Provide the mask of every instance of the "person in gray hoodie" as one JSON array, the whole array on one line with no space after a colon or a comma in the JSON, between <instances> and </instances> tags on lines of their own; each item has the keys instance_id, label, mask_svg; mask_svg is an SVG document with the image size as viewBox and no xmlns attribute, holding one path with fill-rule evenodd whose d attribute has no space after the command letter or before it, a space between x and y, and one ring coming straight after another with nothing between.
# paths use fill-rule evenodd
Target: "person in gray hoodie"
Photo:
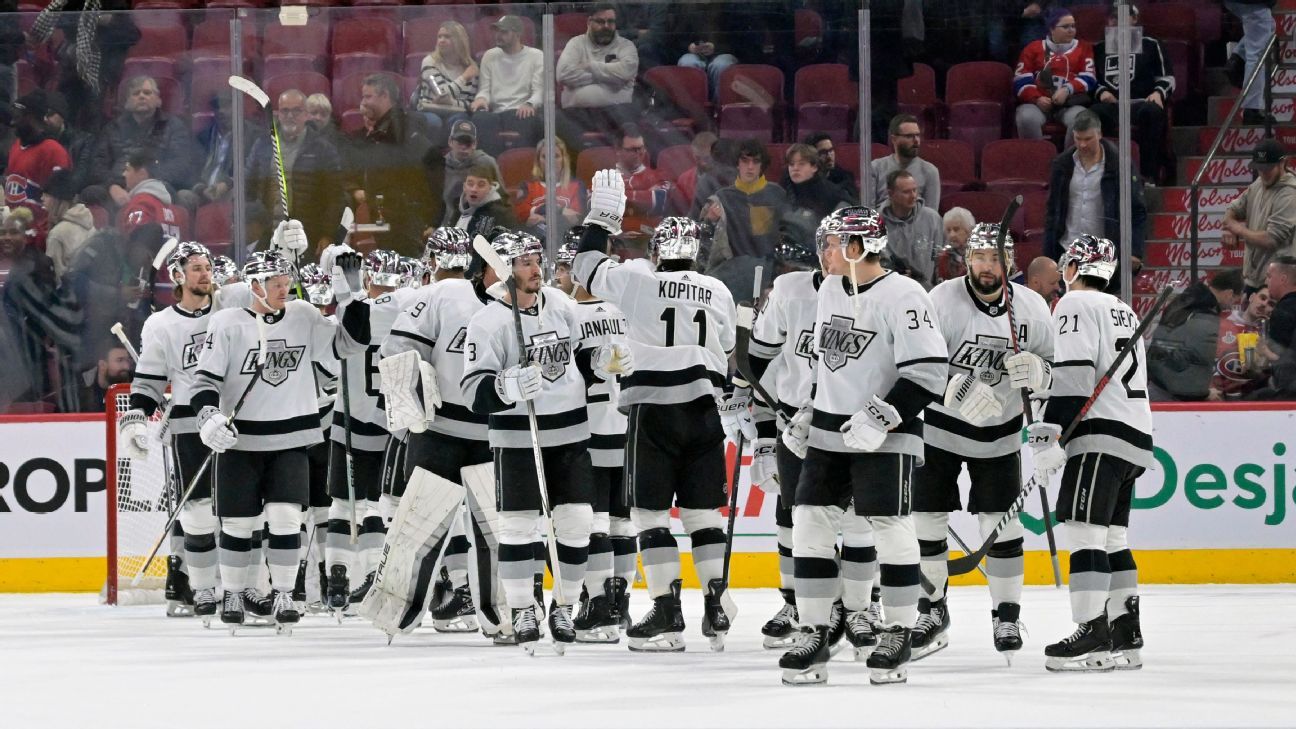
<instances>
[{"instance_id":1,"label":"person in gray hoodie","mask_svg":"<svg viewBox=\"0 0 1296 729\"><path fill-rule=\"evenodd\" d=\"M52 260L56 276L61 280L86 241L95 231L93 216L88 207L76 201L75 182L71 171L59 169L52 174L42 192L42 203L48 213L51 226L46 241L46 253Z\"/></svg>"},{"instance_id":2,"label":"person in gray hoodie","mask_svg":"<svg viewBox=\"0 0 1296 729\"><path fill-rule=\"evenodd\" d=\"M495 159L477 147L477 127L468 119L460 119L453 124L450 133L448 150L436 160L431 161L434 166L441 166L443 170L441 183L446 225L451 217L458 218L457 208L463 193L463 184L470 170L478 166L490 167L494 172L494 177L497 181L502 177Z\"/></svg>"},{"instance_id":3,"label":"person in gray hoodie","mask_svg":"<svg viewBox=\"0 0 1296 729\"><path fill-rule=\"evenodd\" d=\"M1243 274L1247 295L1264 286L1268 264L1277 256L1296 254L1296 176L1286 168L1286 148L1274 138L1258 143L1253 151L1251 165L1257 176L1247 189L1226 209L1223 224L1222 242L1227 249L1243 248Z\"/></svg>"},{"instance_id":4,"label":"person in gray hoodie","mask_svg":"<svg viewBox=\"0 0 1296 729\"><path fill-rule=\"evenodd\" d=\"M925 206L920 197L918 185L913 175L905 170L897 169L887 174L886 181L888 199L879 210L886 224L887 252L891 259L890 267L916 280L926 289L931 289L934 279L934 261L944 239L942 218L936 211Z\"/></svg>"}]
</instances>

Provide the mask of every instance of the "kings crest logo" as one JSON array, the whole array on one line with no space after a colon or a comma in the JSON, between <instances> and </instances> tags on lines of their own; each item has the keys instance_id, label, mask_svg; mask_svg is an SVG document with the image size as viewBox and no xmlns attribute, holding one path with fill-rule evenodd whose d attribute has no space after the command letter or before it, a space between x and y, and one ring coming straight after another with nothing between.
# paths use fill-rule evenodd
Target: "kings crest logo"
<instances>
[{"instance_id":1,"label":"kings crest logo","mask_svg":"<svg viewBox=\"0 0 1296 729\"><path fill-rule=\"evenodd\" d=\"M839 316L832 316L829 321L820 327L818 346L822 363L831 371L835 371L846 365L852 359L858 359L876 336L876 332L854 329L854 318Z\"/></svg>"},{"instance_id":2,"label":"kings crest logo","mask_svg":"<svg viewBox=\"0 0 1296 729\"><path fill-rule=\"evenodd\" d=\"M530 336L530 343L527 348L527 359L530 364L538 366L545 380L555 382L563 376L571 359L571 351L570 340L565 337L561 337L555 332L544 332Z\"/></svg>"},{"instance_id":3,"label":"kings crest logo","mask_svg":"<svg viewBox=\"0 0 1296 729\"><path fill-rule=\"evenodd\" d=\"M1001 381L1006 373L1004 361L1012 351L1007 337L993 336L979 334L974 341L963 341L951 357L951 366L969 371L987 386L994 387Z\"/></svg>"},{"instance_id":4,"label":"kings crest logo","mask_svg":"<svg viewBox=\"0 0 1296 729\"><path fill-rule=\"evenodd\" d=\"M196 366L199 357L206 341L207 337L205 332L201 332L192 334L189 342L182 347L182 369L187 370Z\"/></svg>"},{"instance_id":5,"label":"kings crest logo","mask_svg":"<svg viewBox=\"0 0 1296 729\"><path fill-rule=\"evenodd\" d=\"M463 353L465 348L466 336L466 327L461 327L452 338L447 347L447 352L452 353Z\"/></svg>"},{"instance_id":6,"label":"kings crest logo","mask_svg":"<svg viewBox=\"0 0 1296 729\"><path fill-rule=\"evenodd\" d=\"M795 355L808 360L812 360L815 356L814 349L813 332L810 330L802 330L797 337L797 342L795 351Z\"/></svg>"},{"instance_id":7,"label":"kings crest logo","mask_svg":"<svg viewBox=\"0 0 1296 729\"><path fill-rule=\"evenodd\" d=\"M266 360L261 379L271 386L277 386L286 381L291 373L299 368L305 352L305 346L289 347L285 339L267 340L266 349ZM258 350L254 347L246 355L240 371L241 374L250 375L256 372Z\"/></svg>"}]
</instances>

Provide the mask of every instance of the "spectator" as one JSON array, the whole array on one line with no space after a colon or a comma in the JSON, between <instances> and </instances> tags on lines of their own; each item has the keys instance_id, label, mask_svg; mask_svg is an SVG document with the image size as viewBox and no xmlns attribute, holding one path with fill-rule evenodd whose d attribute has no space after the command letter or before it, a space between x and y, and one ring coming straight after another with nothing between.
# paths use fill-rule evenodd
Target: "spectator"
<instances>
[{"instance_id":1,"label":"spectator","mask_svg":"<svg viewBox=\"0 0 1296 729\"><path fill-rule=\"evenodd\" d=\"M341 191L341 161L339 150L307 121L307 97L296 88L282 92L277 100L276 119L291 216L301 222L309 240L315 245L317 254L335 241L345 199ZM281 205L278 175L270 141L264 135L254 144L250 153L251 167L248 183L251 198L260 202L265 209L276 211L276 218L282 220L286 217Z\"/></svg>"},{"instance_id":2,"label":"spectator","mask_svg":"<svg viewBox=\"0 0 1296 729\"><path fill-rule=\"evenodd\" d=\"M560 123L564 126L560 131L572 149L581 149L596 143L586 144L583 134L617 128L633 122L640 114L633 103L634 87L639 65L638 53L634 43L617 35L617 9L610 3L602 2L592 5L585 34L569 39L556 65L557 77L562 86Z\"/></svg>"},{"instance_id":3,"label":"spectator","mask_svg":"<svg viewBox=\"0 0 1296 729\"><path fill-rule=\"evenodd\" d=\"M772 272L772 255L780 239L778 228L787 200L784 190L776 184L768 182L762 172L769 163L768 153L760 140L748 139L740 142L738 149L737 178L733 184L718 191L703 214L705 219L716 223L716 236L709 258L708 273L722 280L736 297L750 298L754 267L764 266L767 280Z\"/></svg>"},{"instance_id":4,"label":"spectator","mask_svg":"<svg viewBox=\"0 0 1296 729\"><path fill-rule=\"evenodd\" d=\"M1271 375L1268 386L1254 392L1250 399L1296 399L1296 345L1296 291L1296 256L1283 254L1276 257L1269 263L1266 276L1266 284L1274 307L1269 321L1266 358L1271 363L1270 370Z\"/></svg>"},{"instance_id":5,"label":"spectator","mask_svg":"<svg viewBox=\"0 0 1296 729\"><path fill-rule=\"evenodd\" d=\"M582 181L574 177L572 172L573 162L565 144L561 139L555 139L556 182L555 201L559 208L558 222L560 235L579 223L584 213L584 203L588 194ZM515 218L543 240L546 235L545 141L541 140L537 147L530 179L520 186L514 198Z\"/></svg>"},{"instance_id":6,"label":"spectator","mask_svg":"<svg viewBox=\"0 0 1296 729\"><path fill-rule=\"evenodd\" d=\"M887 237L887 252L891 259L892 268L914 279L928 289L933 286L934 264L944 233L941 216L934 210L926 206L919 195L917 180L906 170L894 170L886 176L888 199L879 210L885 222Z\"/></svg>"},{"instance_id":7,"label":"spectator","mask_svg":"<svg viewBox=\"0 0 1296 729\"><path fill-rule=\"evenodd\" d=\"M1293 253L1293 238L1296 231L1296 176L1285 167L1286 151L1283 145L1275 139L1262 140L1253 150L1251 166L1257 177L1238 198L1225 210L1222 241L1225 247L1234 250L1243 248L1243 274L1248 293L1258 290L1263 283L1269 262L1277 255Z\"/></svg>"},{"instance_id":8,"label":"spectator","mask_svg":"<svg viewBox=\"0 0 1296 729\"><path fill-rule=\"evenodd\" d=\"M618 33L624 38L634 43L639 60L640 69L645 70L667 62L662 53L667 29L667 14L668 8L665 3L617 2Z\"/></svg>"},{"instance_id":9,"label":"spectator","mask_svg":"<svg viewBox=\"0 0 1296 729\"><path fill-rule=\"evenodd\" d=\"M118 343L110 346L99 359L95 367L83 373L79 400L81 412L103 412L105 405L105 398L111 385L128 383L132 381L134 363L125 347Z\"/></svg>"},{"instance_id":10,"label":"spectator","mask_svg":"<svg viewBox=\"0 0 1296 729\"><path fill-rule=\"evenodd\" d=\"M695 135L690 145L690 152L695 165L682 173L675 181L676 202L672 207L682 214L687 213L693 205L698 184L699 177L709 171L713 164L712 149L718 139L713 132L705 131Z\"/></svg>"},{"instance_id":11,"label":"spectator","mask_svg":"<svg viewBox=\"0 0 1296 729\"><path fill-rule=\"evenodd\" d=\"M119 175L131 155L141 150L149 149L154 161L153 177L177 190L192 187L194 149L187 122L161 112L162 99L156 82L148 76L138 76L127 81L124 113L119 114L108 123L100 140L98 166L113 175ZM110 180L109 194L117 205L124 205L130 190L118 179Z\"/></svg>"},{"instance_id":12,"label":"spectator","mask_svg":"<svg viewBox=\"0 0 1296 729\"><path fill-rule=\"evenodd\" d=\"M12 105L17 115L14 126L17 137L10 148L5 171L5 204L11 207L24 206L39 208L42 190L55 170L71 169L71 160L66 149L52 137L44 123L48 110L44 93L30 92Z\"/></svg>"},{"instance_id":13,"label":"spectator","mask_svg":"<svg viewBox=\"0 0 1296 729\"><path fill-rule=\"evenodd\" d=\"M503 148L498 136L499 131L515 132L521 137L518 146L533 146L541 136L542 128L538 113L544 97L543 54L540 49L525 46L521 40L524 26L520 17L506 14L493 23L496 47L486 51L481 60L479 83L480 88L470 108L485 150L497 155Z\"/></svg>"},{"instance_id":14,"label":"spectator","mask_svg":"<svg viewBox=\"0 0 1296 729\"><path fill-rule=\"evenodd\" d=\"M737 171L739 143L732 139L717 139L711 146L711 163L706 169L699 168L696 188L693 195L693 201L689 211L689 217L696 220L701 218L703 209L720 190L733 184L737 178Z\"/></svg>"},{"instance_id":15,"label":"spectator","mask_svg":"<svg viewBox=\"0 0 1296 729\"><path fill-rule=\"evenodd\" d=\"M891 155L872 160L870 164L873 178L877 206L883 204L888 196L885 182L889 173L898 169L906 170L913 176L919 187L919 194L926 207L935 210L939 209L941 187L939 170L931 163L919 157L921 142L921 128L916 118L909 114L899 114L892 118L889 128L889 139L893 151Z\"/></svg>"},{"instance_id":16,"label":"spectator","mask_svg":"<svg viewBox=\"0 0 1296 729\"><path fill-rule=\"evenodd\" d=\"M624 178L627 200L622 227L622 238L629 240L639 239L646 240L664 216L672 185L659 171L649 166L645 139L639 128L633 125L626 125L617 132L617 168Z\"/></svg>"},{"instance_id":17,"label":"spectator","mask_svg":"<svg viewBox=\"0 0 1296 729\"><path fill-rule=\"evenodd\" d=\"M1268 351L1267 342L1262 350L1260 337L1267 333L1268 321L1273 309L1273 302L1269 296L1267 287L1262 287L1246 299L1244 307L1234 309L1220 320L1215 372L1207 400L1214 401L1239 399L1264 386L1268 361L1261 351ZM1254 334L1258 337L1255 349L1248 353L1248 360L1243 364L1240 350L1241 344L1238 336L1243 334Z\"/></svg>"},{"instance_id":18,"label":"spectator","mask_svg":"<svg viewBox=\"0 0 1296 729\"><path fill-rule=\"evenodd\" d=\"M1276 0L1225 0L1224 7L1242 23L1243 36L1228 61L1229 79L1233 86L1241 88L1257 64L1261 63L1261 57L1270 37L1275 33L1275 19L1272 12ZM1274 117L1264 107L1263 80L1258 78L1243 101L1243 124L1263 124L1268 116L1271 121Z\"/></svg>"},{"instance_id":19,"label":"spectator","mask_svg":"<svg viewBox=\"0 0 1296 729\"><path fill-rule=\"evenodd\" d=\"M462 188L461 196L447 217L446 224L467 230L469 234L486 236L493 227L500 226L511 229L518 226L511 207L500 193L500 184L494 166L479 165L468 170Z\"/></svg>"},{"instance_id":20,"label":"spectator","mask_svg":"<svg viewBox=\"0 0 1296 729\"><path fill-rule=\"evenodd\" d=\"M308 96L306 100L307 123L327 141L331 143L341 154L346 146L346 139L333 119L331 102L325 94L317 92Z\"/></svg>"},{"instance_id":21,"label":"spectator","mask_svg":"<svg viewBox=\"0 0 1296 729\"><path fill-rule=\"evenodd\" d=\"M7 167L8 152L16 138L12 128L11 104L0 104L0 162Z\"/></svg>"},{"instance_id":22,"label":"spectator","mask_svg":"<svg viewBox=\"0 0 1296 729\"><path fill-rule=\"evenodd\" d=\"M129 191L128 196L118 213L117 228L126 235L140 226L155 224L161 226L163 236L181 239L181 235L172 205L172 198L165 184L154 177L152 171L157 165L156 161L147 151L136 151L129 156L123 168L123 179Z\"/></svg>"},{"instance_id":23,"label":"spectator","mask_svg":"<svg viewBox=\"0 0 1296 729\"><path fill-rule=\"evenodd\" d=\"M803 141L817 150L821 160L821 169L825 171L828 180L842 188L852 200L858 199L859 191L853 176L849 171L836 165L835 145L830 135L825 132L818 132L806 136Z\"/></svg>"},{"instance_id":24,"label":"spectator","mask_svg":"<svg viewBox=\"0 0 1296 729\"><path fill-rule=\"evenodd\" d=\"M935 284L965 275L967 270L965 248L971 232L976 223L974 216L967 208L955 207L948 210L942 218L945 240L945 244L938 254L935 266Z\"/></svg>"},{"instance_id":25,"label":"spectator","mask_svg":"<svg viewBox=\"0 0 1296 729\"><path fill-rule=\"evenodd\" d=\"M95 168L99 161L96 157L96 140L94 135L74 129L68 124L69 114L68 104L61 94L38 89L32 93L44 94L47 111L45 118L45 123L51 137L62 145L67 151L71 160L72 183L75 192L79 193L89 185L106 181L109 176L108 170Z\"/></svg>"},{"instance_id":26,"label":"spectator","mask_svg":"<svg viewBox=\"0 0 1296 729\"><path fill-rule=\"evenodd\" d=\"M1232 308L1241 292L1243 278L1238 270L1226 270L1218 273L1207 282L1199 281L1190 285L1168 305L1147 349L1149 385L1154 400L1200 401L1209 398L1212 379L1215 374L1221 315Z\"/></svg>"},{"instance_id":27,"label":"spectator","mask_svg":"<svg viewBox=\"0 0 1296 729\"><path fill-rule=\"evenodd\" d=\"M1060 283L1061 275L1056 261L1046 256L1038 256L1029 263L1025 273L1025 283L1027 287L1041 295L1051 308L1060 296Z\"/></svg>"},{"instance_id":28,"label":"spectator","mask_svg":"<svg viewBox=\"0 0 1296 729\"><path fill-rule=\"evenodd\" d=\"M1116 244L1118 264L1128 254L1132 267L1132 274L1136 275L1142 264L1146 210L1142 197L1141 184L1136 177L1132 182L1132 250L1121 251L1119 208L1119 156L1115 144L1101 138L1101 120L1090 110L1085 110L1075 119L1074 132L1075 148L1059 154L1051 164L1046 213L1044 255L1057 260L1071 240L1083 233L1107 238ZM1113 275L1110 286L1118 290L1120 275Z\"/></svg>"},{"instance_id":29,"label":"spectator","mask_svg":"<svg viewBox=\"0 0 1296 729\"><path fill-rule=\"evenodd\" d=\"M56 276L61 280L88 239L95 231L93 216L88 208L76 200L72 172L65 170L58 170L52 174L43 192L42 202L48 214L50 229L46 239L46 253L51 259Z\"/></svg>"},{"instance_id":30,"label":"spectator","mask_svg":"<svg viewBox=\"0 0 1296 729\"><path fill-rule=\"evenodd\" d=\"M1091 96L1097 84L1092 47L1085 41L1076 39L1076 20L1065 8L1053 8L1046 13L1047 38L1027 44L1019 57L1014 84L1014 91L1019 103L1016 113L1017 136L1026 139L1042 139L1044 123L1055 118L1065 124L1070 134L1077 117L1092 100Z\"/></svg>"},{"instance_id":31,"label":"spectator","mask_svg":"<svg viewBox=\"0 0 1296 729\"><path fill-rule=\"evenodd\" d=\"M429 150L426 161L430 171L429 183L434 190L438 187L436 180L439 175L442 192L445 218L455 216L454 210L461 196L464 180L471 167L488 166L495 170L494 176L497 180L501 177L496 160L478 148L477 127L466 118L460 118L453 124L450 132L447 151L442 155L435 147Z\"/></svg>"},{"instance_id":32,"label":"spectator","mask_svg":"<svg viewBox=\"0 0 1296 729\"><path fill-rule=\"evenodd\" d=\"M1145 180L1154 182L1160 179L1162 167L1162 152L1166 143L1167 114L1165 108L1174 90L1175 82L1169 58L1164 53L1159 41L1144 34L1140 49L1135 49L1129 62L1133 72L1131 84L1131 121L1133 125L1133 137L1138 146L1141 174ZM1118 133L1118 97L1120 93L1119 58L1114 48L1108 49L1104 40L1095 46L1096 69L1101 69L1098 81L1097 102L1092 108L1102 119L1104 136L1116 137ZM1131 24L1137 26L1139 17L1137 7L1130 4ZM1109 28L1117 24L1117 9L1113 5L1108 21Z\"/></svg>"},{"instance_id":33,"label":"spectator","mask_svg":"<svg viewBox=\"0 0 1296 729\"><path fill-rule=\"evenodd\" d=\"M398 106L399 91L390 76L377 73L364 78L360 106L365 124L351 136L351 157L343 172L352 178L344 184L356 208L357 218L361 218L361 205L371 221L383 220L392 226L381 246L407 256L422 256L423 231L440 217L440 200L431 192L421 163L431 146L423 127Z\"/></svg>"},{"instance_id":34,"label":"spectator","mask_svg":"<svg viewBox=\"0 0 1296 729\"><path fill-rule=\"evenodd\" d=\"M200 154L196 181L192 189L192 198L176 195L195 211L198 205L225 200L233 187L234 152L232 102L232 94L228 91L223 90L211 99L213 115L207 126L197 137L197 149ZM251 120L244 120L244 150L251 150L258 141L266 136L266 132Z\"/></svg>"},{"instance_id":35,"label":"spectator","mask_svg":"<svg viewBox=\"0 0 1296 729\"><path fill-rule=\"evenodd\" d=\"M446 127L451 115L467 112L479 90L478 80L479 69L472 57L468 33L462 24L456 21L445 21L438 29L435 49L421 61L419 85L410 98L411 109L424 114L434 131ZM438 142L445 137L437 135Z\"/></svg>"},{"instance_id":36,"label":"spectator","mask_svg":"<svg viewBox=\"0 0 1296 729\"><path fill-rule=\"evenodd\" d=\"M787 201L780 224L784 234L804 247L813 249L816 231L821 220L834 210L851 205L851 201L840 187L831 183L821 173L819 156L814 148L804 144L792 144L784 156Z\"/></svg>"},{"instance_id":37,"label":"spectator","mask_svg":"<svg viewBox=\"0 0 1296 729\"><path fill-rule=\"evenodd\" d=\"M67 100L76 117L68 120L77 128L91 130L102 128L103 120L103 94L118 87L128 51L139 41L141 34L130 11L132 3L127 0L69 0L64 3L49 3L37 18L29 34L32 47L41 46L51 39L56 29L62 31L63 43L55 51L59 74L56 88ZM87 13L94 22L83 23Z\"/></svg>"},{"instance_id":38,"label":"spectator","mask_svg":"<svg viewBox=\"0 0 1296 729\"><path fill-rule=\"evenodd\" d=\"M734 51L744 46L734 41L742 40L722 31L728 28L739 14L731 14L734 8L725 6L732 4L717 2L701 3L683 3L671 8L671 16L673 20L671 38L687 40L686 47L676 49L678 66L697 68L706 72L712 101L717 98L721 75L725 69L740 62ZM756 49L748 47L749 51Z\"/></svg>"}]
</instances>

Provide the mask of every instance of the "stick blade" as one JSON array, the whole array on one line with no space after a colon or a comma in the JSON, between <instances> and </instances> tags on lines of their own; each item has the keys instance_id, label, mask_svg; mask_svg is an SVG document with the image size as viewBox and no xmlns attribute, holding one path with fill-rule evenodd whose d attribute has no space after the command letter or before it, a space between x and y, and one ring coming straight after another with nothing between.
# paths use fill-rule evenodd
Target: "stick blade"
<instances>
[{"instance_id":1,"label":"stick blade","mask_svg":"<svg viewBox=\"0 0 1296 729\"><path fill-rule=\"evenodd\" d=\"M512 274L511 267L507 265L493 247L480 233L473 239L473 248L495 272L500 281L506 281Z\"/></svg>"},{"instance_id":2,"label":"stick blade","mask_svg":"<svg viewBox=\"0 0 1296 729\"><path fill-rule=\"evenodd\" d=\"M228 79L228 85L233 88L251 97L258 102L261 107L265 108L269 106L269 97L260 87L250 80L242 76L232 75Z\"/></svg>"}]
</instances>

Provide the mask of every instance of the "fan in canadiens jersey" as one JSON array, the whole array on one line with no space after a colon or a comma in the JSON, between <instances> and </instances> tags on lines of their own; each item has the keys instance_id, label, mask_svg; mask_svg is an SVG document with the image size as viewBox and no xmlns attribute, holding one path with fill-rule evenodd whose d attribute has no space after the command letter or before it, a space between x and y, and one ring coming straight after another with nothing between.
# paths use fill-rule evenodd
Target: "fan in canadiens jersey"
<instances>
[{"instance_id":1,"label":"fan in canadiens jersey","mask_svg":"<svg viewBox=\"0 0 1296 729\"><path fill-rule=\"evenodd\" d=\"M943 393L948 369L946 345L933 321L931 300L918 282L883 268L879 260L886 247L885 225L877 212L864 206L838 210L823 219L815 235L830 274L819 287L814 334L816 353L811 400L783 431L783 443L804 459L792 511L797 610L810 633L780 659L785 684L824 683L831 640L829 618L837 591L836 535L846 507L870 521L875 534L884 618L877 630L877 645L867 657L871 683L905 682L910 651L910 631L916 619L919 594L919 549L910 512L912 473L923 457L923 410Z\"/></svg>"},{"instance_id":2,"label":"fan in canadiens jersey","mask_svg":"<svg viewBox=\"0 0 1296 729\"><path fill-rule=\"evenodd\" d=\"M488 440L494 452L499 514L499 569L517 643L531 654L540 635L533 583L533 545L544 532L540 489L545 487L557 552L554 597L549 609L548 626L558 654L576 639L570 608L578 599L586 568L593 515L592 474L586 401L587 377L606 380L634 370L630 348L614 343L597 345L582 339L576 303L560 292L542 289L542 242L525 232L498 235L491 244L512 271L518 301L495 300L473 315L468 327L462 388L474 411L489 414ZM532 443L540 447L544 485L539 480ZM513 303L520 313L521 336L515 331ZM518 339L526 341L526 352L518 351Z\"/></svg>"},{"instance_id":3,"label":"fan in canadiens jersey","mask_svg":"<svg viewBox=\"0 0 1296 729\"><path fill-rule=\"evenodd\" d=\"M924 417L925 464L917 471L913 494L915 521L922 558L922 569L934 589L919 600L919 617L912 636L913 661L932 654L948 645L949 614L945 599L948 551L946 539L950 512L961 508L958 477L965 463L971 483L966 509L976 515L983 538L992 531L1017 498L1022 485L1020 456L1023 409L1019 386L1038 393L1047 390L1053 351L1051 315L1042 297L1024 285L1009 283L1010 302L1006 304L1002 270L996 245L1000 225L983 223L973 227L966 245L966 275L943 282L930 291L938 326L950 353L949 381L942 402L931 404ZM991 597L993 644L1009 660L1021 646L1019 615L1024 572L1023 531L1016 518L999 533L988 554L986 566ZM1007 360L1013 356L1009 324L1015 323L1024 380L1009 371ZM1005 233L1007 268L1013 268L1013 240Z\"/></svg>"},{"instance_id":4,"label":"fan in canadiens jersey","mask_svg":"<svg viewBox=\"0 0 1296 729\"><path fill-rule=\"evenodd\" d=\"M794 241L785 241L775 253L785 263L797 262L817 270L800 270L779 275L752 330L749 352L753 375L767 383L773 374L772 394L781 413L779 426L811 402L811 371L815 359L814 328L819 290L826 276L826 264L817 252ZM753 484L777 496L776 518L781 590L785 605L762 627L765 648L788 648L799 640L793 559L794 544L792 510L803 461L777 438L776 420L757 422L761 437L754 444L751 478ZM880 618L879 594L874 585L877 569L876 549L870 521L852 511L843 515L841 562L842 589L830 615L830 640L839 640L843 632L860 656L876 644L874 625Z\"/></svg>"},{"instance_id":5,"label":"fan in canadiens jersey","mask_svg":"<svg viewBox=\"0 0 1296 729\"><path fill-rule=\"evenodd\" d=\"M198 361L191 402L196 411L200 439L217 454L213 467L216 514L220 519L219 560L223 590L221 620L236 629L245 616L242 590L247 587L252 534L264 520L269 525L268 558L273 594L273 618L285 632L301 617L290 596L297 572L303 507L309 502L307 447L321 440L315 378L311 362L330 353L343 357L362 350L369 340L368 303L352 301L352 286L358 286L359 262L354 256L343 257L333 271L333 286L341 311L336 322L328 320L308 302L288 299L295 269L279 252L254 253L242 271L254 298L251 308L223 310L212 316ZM230 415L225 414L242 398L241 409Z\"/></svg>"},{"instance_id":6,"label":"fan in canadiens jersey","mask_svg":"<svg viewBox=\"0 0 1296 729\"><path fill-rule=\"evenodd\" d=\"M626 631L631 651L683 651L684 621L680 604L680 565L677 543L670 530L670 509L678 505L684 529L689 533L695 570L705 590L702 631L716 650L722 648L734 608L724 583L725 520L719 509L726 504L725 429L744 427L756 434L744 401L721 394L736 339L736 307L729 291L719 280L693 271L700 246L699 225L688 218L670 217L658 224L650 242L651 258L617 263L607 256L609 236L619 233L626 192L617 170L601 170L594 177L587 226L573 264L574 277L589 293L616 304L626 315L637 372L621 380L621 408L628 411L626 486L653 606L645 616ZM722 423L719 408L723 400L731 416Z\"/></svg>"},{"instance_id":7,"label":"fan in canadiens jersey","mask_svg":"<svg viewBox=\"0 0 1296 729\"><path fill-rule=\"evenodd\" d=\"M1098 671L1141 668L1141 635L1136 565L1127 538L1134 482L1153 461L1152 424L1142 340L1130 341L1139 321L1128 305L1104 291L1116 268L1116 249L1112 241L1083 234L1071 242L1058 263L1067 291L1054 310L1056 360L1049 402L1043 420L1030 426L1028 434L1038 476L1045 479L1052 471L1063 469L1055 510L1063 535L1070 544L1069 586L1073 619L1078 625L1073 635L1045 647L1047 669L1057 671ZM1058 441L1063 430L1078 415L1119 352L1132 345L1133 349L1088 410L1065 444Z\"/></svg>"}]
</instances>

